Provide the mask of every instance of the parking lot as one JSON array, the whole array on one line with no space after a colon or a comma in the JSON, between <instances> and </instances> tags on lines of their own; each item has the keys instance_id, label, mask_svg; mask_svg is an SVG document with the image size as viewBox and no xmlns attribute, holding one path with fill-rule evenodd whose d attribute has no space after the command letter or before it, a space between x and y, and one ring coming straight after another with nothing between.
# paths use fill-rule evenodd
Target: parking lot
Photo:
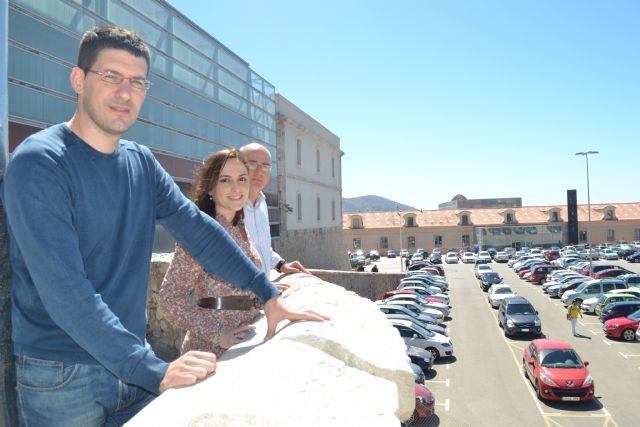
<instances>
[{"instance_id":1,"label":"parking lot","mask_svg":"<svg viewBox=\"0 0 640 427\"><path fill-rule=\"evenodd\" d=\"M421 425L466 426L632 426L639 425L637 418L637 397L640 393L640 342L613 341L604 337L598 317L586 315L578 323L578 330L584 338L572 337L570 323L565 318L565 310L559 299L550 299L537 285L523 281L505 264L491 263L492 268L504 277L504 283L512 286L520 296L526 297L534 306L542 319L542 327L545 337L565 340L573 345L583 359L590 362L589 368L594 379L596 398L591 402L542 402L538 400L530 383L522 374L522 354L531 337L505 338L497 322L497 311L491 308L473 273L473 264L444 264L449 285L453 317L448 323L448 332L455 346L454 357L443 359L435 364L433 372L427 376L426 386L436 395L436 416ZM397 258L389 260L385 258L377 263L380 271L399 271L400 262ZM640 273L640 266L622 261L613 261L626 268Z\"/></svg>"}]
</instances>

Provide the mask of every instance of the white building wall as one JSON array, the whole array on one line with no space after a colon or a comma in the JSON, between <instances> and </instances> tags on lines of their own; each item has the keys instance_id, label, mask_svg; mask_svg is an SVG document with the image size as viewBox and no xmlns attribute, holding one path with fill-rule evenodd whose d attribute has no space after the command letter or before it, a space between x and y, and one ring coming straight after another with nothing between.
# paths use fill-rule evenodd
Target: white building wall
<instances>
[{"instance_id":1,"label":"white building wall","mask_svg":"<svg viewBox=\"0 0 640 427\"><path fill-rule=\"evenodd\" d=\"M310 260L309 267L343 269L346 264L337 253L342 254L343 248L337 242L342 240L341 179L341 157L344 153L340 149L340 142L339 138L281 95L276 94L276 108L278 120L278 157L281 203L281 238L273 244L278 252L295 250L292 254L301 259L303 253Z\"/></svg>"}]
</instances>

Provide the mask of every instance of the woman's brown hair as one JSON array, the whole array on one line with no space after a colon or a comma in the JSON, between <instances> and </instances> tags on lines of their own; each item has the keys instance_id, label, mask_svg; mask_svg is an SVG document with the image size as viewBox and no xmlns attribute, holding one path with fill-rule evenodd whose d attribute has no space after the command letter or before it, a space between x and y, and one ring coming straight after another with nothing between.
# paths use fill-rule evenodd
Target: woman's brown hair
<instances>
[{"instance_id":1,"label":"woman's brown hair","mask_svg":"<svg viewBox=\"0 0 640 427\"><path fill-rule=\"evenodd\" d=\"M205 160L203 166L199 169L196 180L192 187L192 198L195 204L204 212L208 214L214 219L216 216L216 208L215 203L209 193L216 185L220 175L221 171L229 159L236 159L245 164L245 160L237 149L231 148L218 151ZM232 223L235 226L242 221L244 216L243 209L239 209L234 216Z\"/></svg>"}]
</instances>

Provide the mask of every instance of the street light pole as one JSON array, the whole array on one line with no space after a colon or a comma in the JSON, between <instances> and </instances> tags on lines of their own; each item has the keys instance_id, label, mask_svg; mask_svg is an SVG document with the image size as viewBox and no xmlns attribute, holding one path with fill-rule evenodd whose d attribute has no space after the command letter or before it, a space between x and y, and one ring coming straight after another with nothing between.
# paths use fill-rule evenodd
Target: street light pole
<instances>
[{"instance_id":1,"label":"street light pole","mask_svg":"<svg viewBox=\"0 0 640 427\"><path fill-rule=\"evenodd\" d=\"M397 212L397 216L398 214L400 220L399 231L399 238L400 236L399 245L399 251L398 255L400 259L400 271L403 272L403 267L402 246L402 225L403 227L401 214L398 210Z\"/></svg>"},{"instance_id":2,"label":"street light pole","mask_svg":"<svg viewBox=\"0 0 640 427\"><path fill-rule=\"evenodd\" d=\"M598 151L588 151L584 152L578 152L574 155L584 156L586 160L587 185L588 207L588 242L589 250L588 248L589 262L589 266L590 276L593 277L593 250L591 242L591 220L590 197L589 172L589 167L588 156L591 154L598 154Z\"/></svg>"}]
</instances>

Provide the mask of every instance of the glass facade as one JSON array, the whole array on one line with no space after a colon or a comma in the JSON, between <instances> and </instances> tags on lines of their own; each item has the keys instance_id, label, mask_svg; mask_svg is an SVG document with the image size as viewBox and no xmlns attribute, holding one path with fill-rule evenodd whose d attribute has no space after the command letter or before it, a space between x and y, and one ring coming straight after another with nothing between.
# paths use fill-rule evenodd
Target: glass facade
<instances>
[{"instance_id":1,"label":"glass facade","mask_svg":"<svg viewBox=\"0 0 640 427\"><path fill-rule=\"evenodd\" d=\"M9 0L8 82L9 122L41 128L70 119L75 109L75 96L69 84L69 72L76 62L79 40L82 34L93 26L110 23L133 29L140 34L151 47L151 67L148 79L153 82L137 122L123 137L149 146L153 151L165 155L159 160L177 181L189 182L193 175L173 173L171 159L180 159L187 162L192 170L214 151L229 147L238 147L254 141L264 144L272 154L271 184L265 189L274 236L279 236L279 218L277 186L275 96L275 88L251 69L247 63L162 0Z\"/></svg>"}]
</instances>

